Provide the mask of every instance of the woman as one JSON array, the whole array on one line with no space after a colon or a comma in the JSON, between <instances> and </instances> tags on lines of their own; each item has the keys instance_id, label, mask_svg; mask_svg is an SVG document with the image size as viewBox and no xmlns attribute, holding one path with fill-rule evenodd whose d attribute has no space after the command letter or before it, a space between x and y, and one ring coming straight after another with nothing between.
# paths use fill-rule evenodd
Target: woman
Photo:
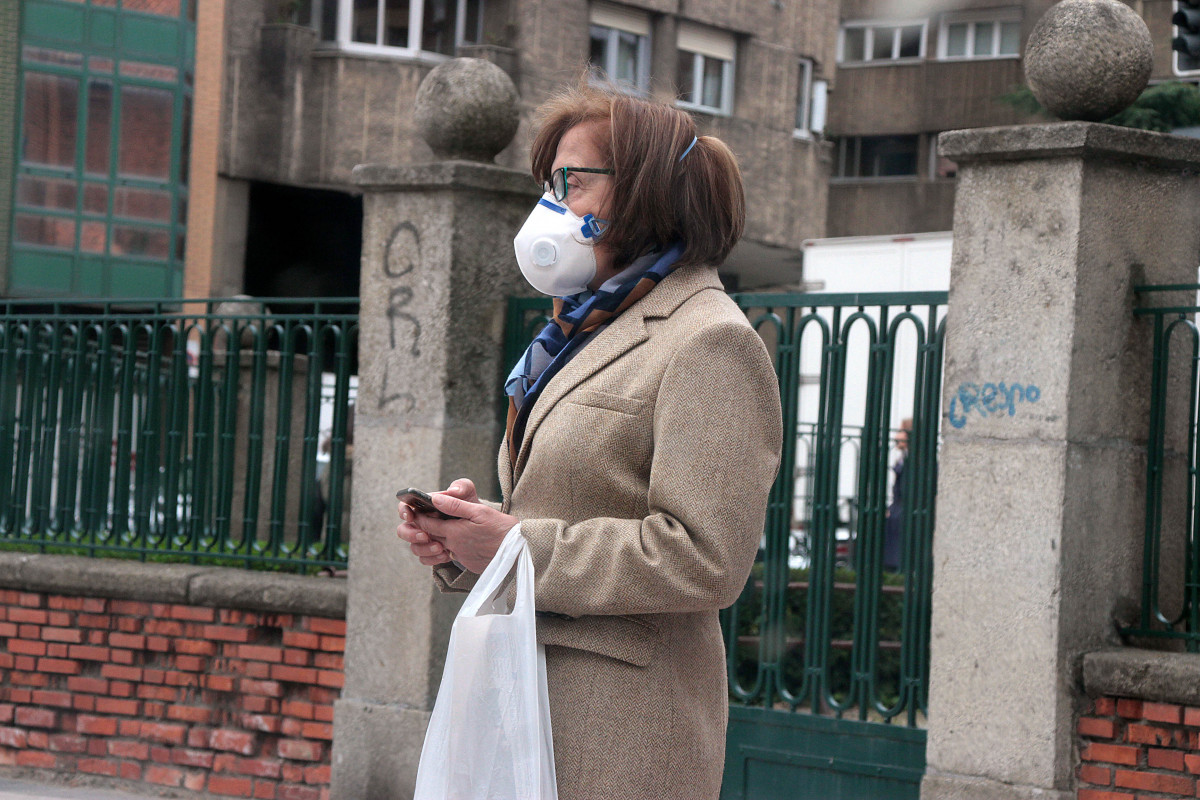
<instances>
[{"instance_id":1,"label":"woman","mask_svg":"<svg viewBox=\"0 0 1200 800\"><path fill-rule=\"evenodd\" d=\"M724 651L717 611L735 601L744 586L763 530L767 495L777 469L782 435L778 385L765 345L721 288L716 271L743 232L743 188L735 157L718 138L696 136L692 117L672 106L583 86L562 94L546 104L532 151L532 171L548 189L516 240L518 266L535 287L555 295L556 320L538 336L509 378L510 424L498 459L503 503L482 503L470 481L461 478L433 498L439 509L461 520L439 520L402 506L399 534L445 590L468 591L508 531L519 523L533 554L539 641L545 646L559 796L563 800L717 798L722 777L728 704Z\"/></svg>"}]
</instances>

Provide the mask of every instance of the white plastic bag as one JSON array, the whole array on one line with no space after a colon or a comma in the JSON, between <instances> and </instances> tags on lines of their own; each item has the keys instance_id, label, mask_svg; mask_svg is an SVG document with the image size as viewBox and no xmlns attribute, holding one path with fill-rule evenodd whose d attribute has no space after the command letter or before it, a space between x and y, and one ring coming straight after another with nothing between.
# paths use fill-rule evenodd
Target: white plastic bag
<instances>
[{"instance_id":1,"label":"white plastic bag","mask_svg":"<svg viewBox=\"0 0 1200 800\"><path fill-rule=\"evenodd\" d=\"M518 524L510 532L466 599L453 624L442 680L428 727L418 769L414 800L557 800L544 650L536 641L533 562ZM514 565L516 586L512 609L508 609L508 588Z\"/></svg>"}]
</instances>

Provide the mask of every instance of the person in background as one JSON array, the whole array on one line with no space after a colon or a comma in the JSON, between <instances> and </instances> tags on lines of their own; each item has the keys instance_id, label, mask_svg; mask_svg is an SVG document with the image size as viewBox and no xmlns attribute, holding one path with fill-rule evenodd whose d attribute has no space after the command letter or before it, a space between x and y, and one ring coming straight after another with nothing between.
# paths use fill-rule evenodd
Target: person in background
<instances>
[{"instance_id":1,"label":"person in background","mask_svg":"<svg viewBox=\"0 0 1200 800\"><path fill-rule=\"evenodd\" d=\"M718 138L698 135L692 117L671 105L586 85L561 93L544 106L531 157L533 175L546 191L515 239L517 264L534 288L554 297L554 318L529 346L507 381L510 417L499 457L501 503L482 502L470 480L460 479L433 497L438 509L459 519L439 520L402 505L399 535L447 591L469 591L507 533L518 525L535 563L539 641L544 645L560 800L717 800L723 772L728 704L725 653L717 611L735 602L746 582L763 531L767 498L779 464L782 428L778 383L765 345L723 289L716 272L744 230L743 185L734 154Z\"/></svg>"},{"instance_id":2,"label":"person in background","mask_svg":"<svg viewBox=\"0 0 1200 800\"><path fill-rule=\"evenodd\" d=\"M899 572L902 563L904 540L904 512L906 501L907 485L905 472L907 464L909 448L909 435L912 429L912 418L906 418L901 421L896 437L896 446L899 451L899 456L893 467L894 477L891 503L888 509L885 530L883 565L886 571Z\"/></svg>"}]
</instances>

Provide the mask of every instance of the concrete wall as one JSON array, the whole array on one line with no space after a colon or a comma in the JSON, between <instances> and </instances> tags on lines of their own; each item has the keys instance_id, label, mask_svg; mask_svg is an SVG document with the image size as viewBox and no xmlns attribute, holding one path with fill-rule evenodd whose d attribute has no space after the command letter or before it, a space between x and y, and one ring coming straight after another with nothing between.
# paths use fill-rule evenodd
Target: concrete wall
<instances>
[{"instance_id":1,"label":"concrete wall","mask_svg":"<svg viewBox=\"0 0 1200 800\"><path fill-rule=\"evenodd\" d=\"M910 233L951 230L952 225L955 183L951 180L930 180L918 178L908 180L832 182L829 186L827 235L833 237L842 236Z\"/></svg>"}]
</instances>

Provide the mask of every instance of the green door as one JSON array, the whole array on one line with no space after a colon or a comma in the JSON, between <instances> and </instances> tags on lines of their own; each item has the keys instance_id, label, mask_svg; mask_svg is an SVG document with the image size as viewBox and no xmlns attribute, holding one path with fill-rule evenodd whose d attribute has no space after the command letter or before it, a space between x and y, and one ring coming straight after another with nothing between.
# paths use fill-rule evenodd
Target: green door
<instances>
[{"instance_id":1,"label":"green door","mask_svg":"<svg viewBox=\"0 0 1200 800\"><path fill-rule=\"evenodd\" d=\"M21 7L19 101L10 262L5 288L6 295L112 298L181 296L187 195L188 143L194 50L193 0L24 0Z\"/></svg>"}]
</instances>

